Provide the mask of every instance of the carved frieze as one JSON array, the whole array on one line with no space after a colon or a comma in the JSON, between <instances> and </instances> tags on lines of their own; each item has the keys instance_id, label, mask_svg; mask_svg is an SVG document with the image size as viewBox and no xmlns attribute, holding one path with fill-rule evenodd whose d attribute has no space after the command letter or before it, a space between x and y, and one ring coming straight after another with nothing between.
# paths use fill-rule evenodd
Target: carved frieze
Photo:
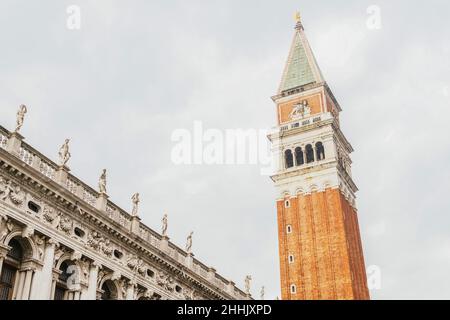
<instances>
[{"instance_id":1,"label":"carved frieze","mask_svg":"<svg viewBox=\"0 0 450 320\"><path fill-rule=\"evenodd\" d=\"M175 282L172 276L170 276L167 272L163 271L159 271L157 275L157 284L167 291L172 292L174 291L175 287Z\"/></svg>"},{"instance_id":2,"label":"carved frieze","mask_svg":"<svg viewBox=\"0 0 450 320\"><path fill-rule=\"evenodd\" d=\"M110 240L102 236L96 231L91 231L88 235L86 245L91 248L99 252L103 253L106 257L111 257L114 250Z\"/></svg>"},{"instance_id":3,"label":"carved frieze","mask_svg":"<svg viewBox=\"0 0 450 320\"><path fill-rule=\"evenodd\" d=\"M70 235L72 228L73 223L71 219L68 217L61 214L60 215L61 218L57 227L57 229L58 229L68 235Z\"/></svg>"},{"instance_id":4,"label":"carved frieze","mask_svg":"<svg viewBox=\"0 0 450 320\"><path fill-rule=\"evenodd\" d=\"M101 248L101 244L103 240L103 238L98 232L94 231L93 231L88 234L87 245L88 246L97 251L99 251Z\"/></svg>"},{"instance_id":5,"label":"carved frieze","mask_svg":"<svg viewBox=\"0 0 450 320\"><path fill-rule=\"evenodd\" d=\"M12 232L14 225L13 223L8 217L4 216L0 216L0 243L3 243L6 238L10 232Z\"/></svg>"},{"instance_id":6,"label":"carved frieze","mask_svg":"<svg viewBox=\"0 0 450 320\"><path fill-rule=\"evenodd\" d=\"M0 177L0 199L4 201L6 201L9 199L11 203L17 206L21 206L24 203L26 195L19 185L15 184L10 180L5 179L2 177Z\"/></svg>"},{"instance_id":7,"label":"carved frieze","mask_svg":"<svg viewBox=\"0 0 450 320\"><path fill-rule=\"evenodd\" d=\"M82 258L80 261L80 265L82 273L82 281L86 282L87 283L89 279L89 273L90 263L86 258Z\"/></svg>"},{"instance_id":8,"label":"carved frieze","mask_svg":"<svg viewBox=\"0 0 450 320\"><path fill-rule=\"evenodd\" d=\"M45 204L43 211L43 217L46 222L51 223L55 220L58 215L56 211L52 208L46 205Z\"/></svg>"},{"instance_id":9,"label":"carved frieze","mask_svg":"<svg viewBox=\"0 0 450 320\"><path fill-rule=\"evenodd\" d=\"M104 254L108 257L111 257L113 252L113 249L111 243L109 239L104 239L103 243L102 241L101 244L101 249Z\"/></svg>"},{"instance_id":10,"label":"carved frieze","mask_svg":"<svg viewBox=\"0 0 450 320\"><path fill-rule=\"evenodd\" d=\"M33 237L34 242L36 245L38 252L38 256L39 260L43 261L44 255L45 246L46 240L44 236L40 236L35 234Z\"/></svg>"}]
</instances>

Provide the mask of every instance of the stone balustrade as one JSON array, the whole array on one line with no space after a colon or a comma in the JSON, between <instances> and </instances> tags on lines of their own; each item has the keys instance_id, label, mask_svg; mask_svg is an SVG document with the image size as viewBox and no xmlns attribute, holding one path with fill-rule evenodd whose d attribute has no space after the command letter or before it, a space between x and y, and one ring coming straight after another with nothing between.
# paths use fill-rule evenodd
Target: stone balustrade
<instances>
[{"instance_id":1,"label":"stone balustrade","mask_svg":"<svg viewBox=\"0 0 450 320\"><path fill-rule=\"evenodd\" d=\"M327 113L319 115L314 115L309 117L305 117L304 119L293 121L284 125L282 125L279 127L275 127L274 126L273 131L278 131L284 132L304 127L312 125L316 123L322 122L328 120L333 120L334 118L331 113Z\"/></svg>"},{"instance_id":2,"label":"stone balustrade","mask_svg":"<svg viewBox=\"0 0 450 320\"><path fill-rule=\"evenodd\" d=\"M1 126L0 127L0 146L5 149L10 133L8 130Z\"/></svg>"}]
</instances>

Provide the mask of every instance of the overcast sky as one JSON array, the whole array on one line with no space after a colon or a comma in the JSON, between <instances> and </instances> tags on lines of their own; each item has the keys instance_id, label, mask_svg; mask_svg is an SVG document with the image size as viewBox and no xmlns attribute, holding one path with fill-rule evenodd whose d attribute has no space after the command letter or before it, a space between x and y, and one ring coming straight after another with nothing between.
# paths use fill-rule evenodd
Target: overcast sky
<instances>
[{"instance_id":1,"label":"overcast sky","mask_svg":"<svg viewBox=\"0 0 450 320\"><path fill-rule=\"evenodd\" d=\"M70 136L72 157L69 164L73 174L95 187L102 168L109 168L108 191L113 202L128 210L133 192L141 192L141 215L145 223L159 231L163 211L169 214L169 236L183 248L188 231L194 230L194 252L199 259L242 287L245 274L253 275L252 293L258 297L261 285L266 285L266 298L279 296L279 266L274 186L269 177L260 174L260 168L254 165L226 166L215 165L177 166L171 162L172 132L180 127L192 130L194 120L200 120L205 128L230 129L236 128L267 129L275 124L275 106L270 98L277 91L294 30L293 13L301 9L307 35L322 71L343 109L341 120L344 133L355 148L353 176L359 188L358 207L366 264L380 266L382 274L381 289L370 292L377 299L450 298L450 174L449 169L450 34L448 1L296 1L224 0L156 1L34 1L0 0L0 124L13 130L18 104L24 103L30 108L22 132L28 143L55 160L60 145ZM68 6L74 4L81 8L81 30L70 30L66 27ZM381 10L381 29L368 29L366 8L376 4Z\"/></svg>"}]
</instances>

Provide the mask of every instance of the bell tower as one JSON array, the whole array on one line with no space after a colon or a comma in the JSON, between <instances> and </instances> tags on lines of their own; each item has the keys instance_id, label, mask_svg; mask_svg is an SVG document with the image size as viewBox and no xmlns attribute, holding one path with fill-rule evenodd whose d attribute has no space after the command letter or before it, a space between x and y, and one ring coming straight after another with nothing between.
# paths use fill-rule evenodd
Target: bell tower
<instances>
[{"instance_id":1,"label":"bell tower","mask_svg":"<svg viewBox=\"0 0 450 320\"><path fill-rule=\"evenodd\" d=\"M294 37L277 95L272 98L276 105L277 126L269 136L272 143L272 150L277 169L272 177L277 191L277 212L282 299L286 300L351 299L369 299L369 295L355 200L355 194L358 190L352 178L350 154L354 151L340 128L339 115L341 108L324 79L306 38L300 17L298 14Z\"/></svg>"}]
</instances>

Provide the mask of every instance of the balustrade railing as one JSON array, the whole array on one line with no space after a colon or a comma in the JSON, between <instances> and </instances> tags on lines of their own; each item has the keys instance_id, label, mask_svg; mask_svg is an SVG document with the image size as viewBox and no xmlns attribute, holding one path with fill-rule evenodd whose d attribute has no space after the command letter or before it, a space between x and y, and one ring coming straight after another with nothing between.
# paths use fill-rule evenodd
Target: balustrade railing
<instances>
[{"instance_id":1,"label":"balustrade railing","mask_svg":"<svg viewBox=\"0 0 450 320\"><path fill-rule=\"evenodd\" d=\"M326 114L314 115L310 116L310 117L287 124L283 125L278 129L283 132L286 131L299 128L313 124L323 121L331 119L332 117L331 113L324 113Z\"/></svg>"},{"instance_id":2,"label":"balustrade railing","mask_svg":"<svg viewBox=\"0 0 450 320\"><path fill-rule=\"evenodd\" d=\"M0 131L0 148L6 149L7 141L8 143L8 135L4 132Z\"/></svg>"},{"instance_id":3,"label":"balustrade railing","mask_svg":"<svg viewBox=\"0 0 450 320\"><path fill-rule=\"evenodd\" d=\"M19 157L22 161L31 166L33 162L34 158L34 157L33 153L22 146L20 149L19 153Z\"/></svg>"},{"instance_id":4,"label":"balustrade railing","mask_svg":"<svg viewBox=\"0 0 450 320\"><path fill-rule=\"evenodd\" d=\"M46 161L41 159L39 167L39 171L44 175L53 180L54 180L55 176L56 168Z\"/></svg>"},{"instance_id":5,"label":"balustrade railing","mask_svg":"<svg viewBox=\"0 0 450 320\"><path fill-rule=\"evenodd\" d=\"M89 189L85 187L83 187L82 200L83 200L92 206L95 206L96 204L97 198L95 194Z\"/></svg>"},{"instance_id":6,"label":"balustrade railing","mask_svg":"<svg viewBox=\"0 0 450 320\"><path fill-rule=\"evenodd\" d=\"M74 179L70 177L68 177L66 185L66 187L71 193L76 195L80 186L80 183L79 183Z\"/></svg>"},{"instance_id":7,"label":"balustrade railing","mask_svg":"<svg viewBox=\"0 0 450 320\"><path fill-rule=\"evenodd\" d=\"M120 225L125 228L130 228L130 223L131 225L130 219L130 215L122 209L110 201L108 201L107 204L106 209L106 213L109 218L116 222Z\"/></svg>"}]
</instances>

